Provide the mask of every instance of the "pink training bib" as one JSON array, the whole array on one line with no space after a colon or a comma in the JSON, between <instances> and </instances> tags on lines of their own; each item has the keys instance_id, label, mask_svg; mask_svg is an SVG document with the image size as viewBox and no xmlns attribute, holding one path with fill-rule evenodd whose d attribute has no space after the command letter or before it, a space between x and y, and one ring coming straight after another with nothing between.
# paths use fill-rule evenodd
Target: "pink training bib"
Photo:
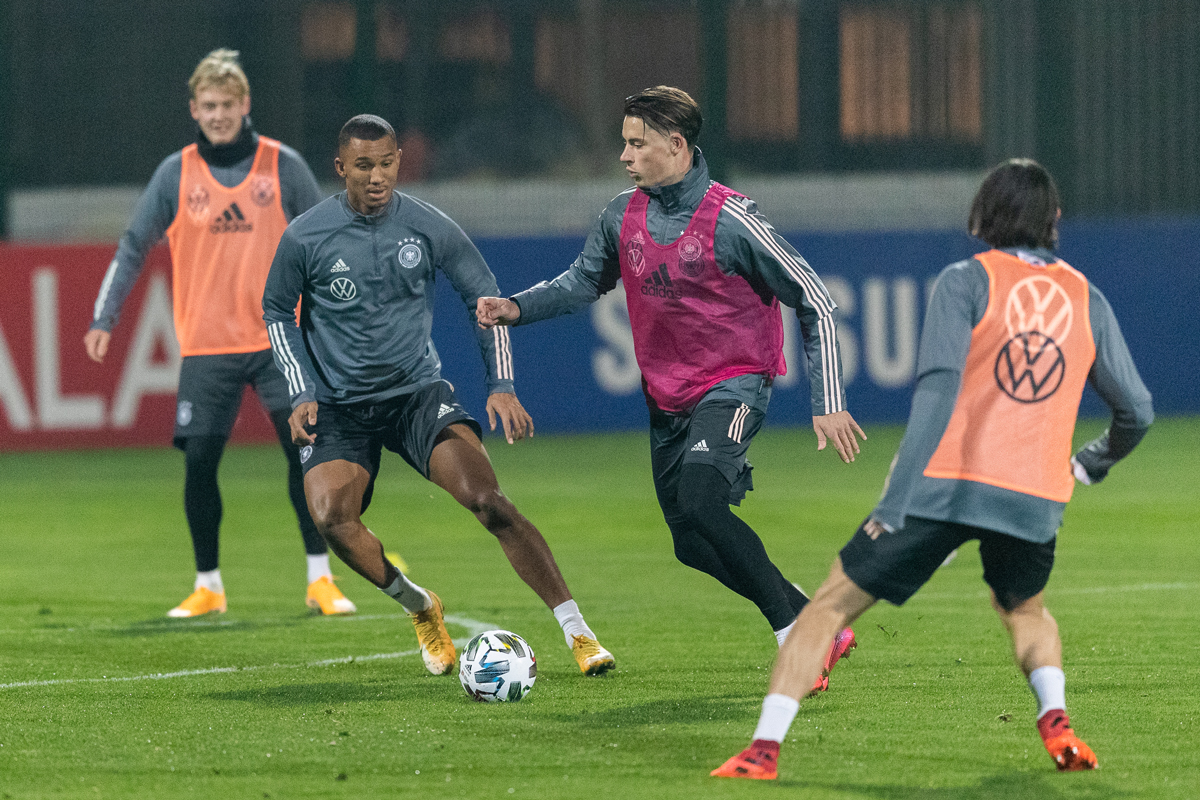
<instances>
[{"instance_id":1,"label":"pink training bib","mask_svg":"<svg viewBox=\"0 0 1200 800\"><path fill-rule=\"evenodd\" d=\"M635 354L643 376L643 388L652 404L663 411L685 413L691 410L710 387L724 380L744 374L761 374L772 378L787 371L782 351L783 329L778 299L760 297L743 277L726 275L716 264L713 245L719 211L729 197L742 195L714 181L682 235L672 244L658 245L645 227L649 195L637 188L625 210L620 236L620 264L634 340Z\"/></svg>"}]
</instances>

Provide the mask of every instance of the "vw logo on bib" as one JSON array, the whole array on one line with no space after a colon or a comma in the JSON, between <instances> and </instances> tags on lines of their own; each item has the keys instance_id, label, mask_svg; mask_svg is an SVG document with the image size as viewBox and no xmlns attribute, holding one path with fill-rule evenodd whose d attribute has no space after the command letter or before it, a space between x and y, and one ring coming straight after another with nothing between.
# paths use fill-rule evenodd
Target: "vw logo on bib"
<instances>
[{"instance_id":1,"label":"vw logo on bib","mask_svg":"<svg viewBox=\"0 0 1200 800\"><path fill-rule=\"evenodd\" d=\"M355 284L349 278L337 278L332 282L331 289L331 293L334 298L343 301L347 301L351 300L355 297L357 292Z\"/></svg>"}]
</instances>

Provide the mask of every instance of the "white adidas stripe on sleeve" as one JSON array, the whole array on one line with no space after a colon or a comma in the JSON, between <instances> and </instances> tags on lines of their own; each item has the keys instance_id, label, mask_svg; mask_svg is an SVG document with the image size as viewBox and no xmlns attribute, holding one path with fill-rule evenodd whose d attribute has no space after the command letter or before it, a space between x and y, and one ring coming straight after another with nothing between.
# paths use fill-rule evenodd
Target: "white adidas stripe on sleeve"
<instances>
[{"instance_id":1,"label":"white adidas stripe on sleeve","mask_svg":"<svg viewBox=\"0 0 1200 800\"><path fill-rule=\"evenodd\" d=\"M293 397L302 393L307 389L300 366L292 351L284 333L283 322L273 322L268 327L269 338L276 356L283 367L283 371L289 387L289 394Z\"/></svg>"},{"instance_id":2,"label":"white adidas stripe on sleeve","mask_svg":"<svg viewBox=\"0 0 1200 800\"><path fill-rule=\"evenodd\" d=\"M808 301L819 314L817 330L820 346L825 414L834 413L843 410L841 378L836 351L836 328L832 313L835 307L831 298L824 286L793 256L777 242L766 224L749 213L736 199L731 197L723 206L735 220L741 222L753 238L763 246L784 268L787 273L801 286Z\"/></svg>"},{"instance_id":3,"label":"white adidas stripe on sleeve","mask_svg":"<svg viewBox=\"0 0 1200 800\"><path fill-rule=\"evenodd\" d=\"M510 335L506 326L498 325L492 328L494 341L497 378L503 380L513 380L513 367Z\"/></svg>"}]
</instances>

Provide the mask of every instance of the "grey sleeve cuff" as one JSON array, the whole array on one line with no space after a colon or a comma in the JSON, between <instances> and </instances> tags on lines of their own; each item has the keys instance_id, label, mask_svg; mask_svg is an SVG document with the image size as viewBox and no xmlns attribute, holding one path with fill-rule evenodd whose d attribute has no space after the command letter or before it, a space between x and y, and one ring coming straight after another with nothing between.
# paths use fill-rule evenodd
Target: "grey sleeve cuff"
<instances>
[{"instance_id":1,"label":"grey sleeve cuff","mask_svg":"<svg viewBox=\"0 0 1200 800\"><path fill-rule=\"evenodd\" d=\"M301 405L308 402L317 402L315 394L312 390L306 390L291 400L291 407L294 410Z\"/></svg>"},{"instance_id":2,"label":"grey sleeve cuff","mask_svg":"<svg viewBox=\"0 0 1200 800\"><path fill-rule=\"evenodd\" d=\"M1101 482L1116 463L1130 453L1147 433L1148 427L1126 427L1115 421L1101 436L1084 446L1074 457L1085 470L1092 484Z\"/></svg>"}]
</instances>

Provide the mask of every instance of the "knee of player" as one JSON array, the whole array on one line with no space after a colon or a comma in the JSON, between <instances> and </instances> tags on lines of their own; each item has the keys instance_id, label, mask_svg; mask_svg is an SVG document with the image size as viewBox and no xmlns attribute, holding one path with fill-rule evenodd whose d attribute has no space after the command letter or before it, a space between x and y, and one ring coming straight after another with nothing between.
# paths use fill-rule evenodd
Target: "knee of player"
<instances>
[{"instance_id":1,"label":"knee of player","mask_svg":"<svg viewBox=\"0 0 1200 800\"><path fill-rule=\"evenodd\" d=\"M497 487L497 489L473 491L463 503L466 507L470 509L487 529L495 533L510 527L516 515L516 509Z\"/></svg>"},{"instance_id":2,"label":"knee of player","mask_svg":"<svg viewBox=\"0 0 1200 800\"><path fill-rule=\"evenodd\" d=\"M337 536L337 532L340 527L358 522L361 502L353 506L332 493L323 493L309 497L309 511L320 533L324 536Z\"/></svg>"},{"instance_id":3,"label":"knee of player","mask_svg":"<svg viewBox=\"0 0 1200 800\"><path fill-rule=\"evenodd\" d=\"M993 607L1008 627L1019 626L1023 624L1051 625L1057 627L1056 621L1042 602L1040 595L1022 600L1014 598L1000 598L993 590L991 598Z\"/></svg>"}]
</instances>

